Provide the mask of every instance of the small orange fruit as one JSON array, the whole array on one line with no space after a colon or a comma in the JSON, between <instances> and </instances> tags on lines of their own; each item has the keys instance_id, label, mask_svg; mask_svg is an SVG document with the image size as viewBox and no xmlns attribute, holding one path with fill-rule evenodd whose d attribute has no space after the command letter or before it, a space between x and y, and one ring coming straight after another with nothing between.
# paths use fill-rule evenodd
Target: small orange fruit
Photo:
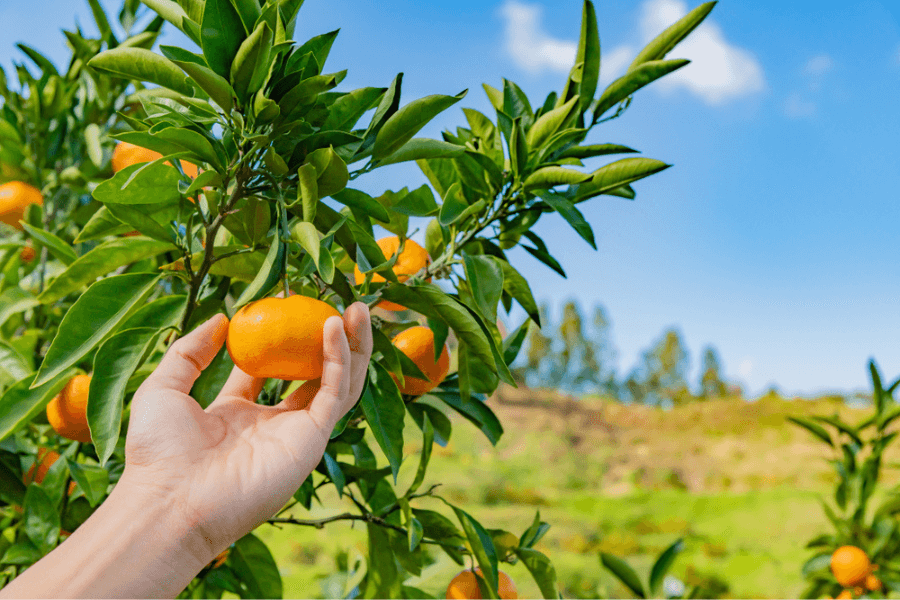
<instances>
[{"instance_id":1,"label":"small orange fruit","mask_svg":"<svg viewBox=\"0 0 900 600\"><path fill-rule=\"evenodd\" d=\"M150 162L162 158L163 154L126 142L120 142L115 148L111 160L112 167L114 172L118 172L126 168L135 164ZM181 160L181 165L186 175L194 179L198 174L198 169L196 165L183 160Z\"/></svg>"},{"instance_id":2,"label":"small orange fruit","mask_svg":"<svg viewBox=\"0 0 900 600\"><path fill-rule=\"evenodd\" d=\"M836 600L852 600L853 596L850 590L845 589L840 592L836 598Z\"/></svg>"},{"instance_id":3,"label":"small orange fruit","mask_svg":"<svg viewBox=\"0 0 900 600\"><path fill-rule=\"evenodd\" d=\"M838 548L833 554L831 558L831 569L838 583L846 588L854 587L863 584L870 572L870 562L865 552L857 547L848 545Z\"/></svg>"},{"instance_id":4,"label":"small orange fruit","mask_svg":"<svg viewBox=\"0 0 900 600\"><path fill-rule=\"evenodd\" d=\"M431 260L426 250L413 240L407 239L405 243L403 252L399 255L395 264L392 269L400 282L404 282L429 264ZM392 257L400 247L399 237L393 236L380 239L376 242L387 260ZM382 299L378 306L390 311L398 311L407 310L403 306ZM356 265L355 270L355 279L357 286L365 280L365 276ZM384 277L376 273L372 277L372 282L381 282L385 281Z\"/></svg>"},{"instance_id":5,"label":"small orange fruit","mask_svg":"<svg viewBox=\"0 0 900 600\"><path fill-rule=\"evenodd\" d=\"M210 569L215 569L221 566L227 559L230 553L230 548L227 548L220 553L216 557L210 564Z\"/></svg>"},{"instance_id":6,"label":"small orange fruit","mask_svg":"<svg viewBox=\"0 0 900 600\"><path fill-rule=\"evenodd\" d=\"M434 333L430 328L422 326L416 326L405 330L393 338L392 342L395 347L412 360L423 373L428 376L428 380L408 376L404 377L404 383L399 390L404 394L419 396L427 393L440 384L444 380L449 370L450 363L448 346L445 344L438 360L434 361Z\"/></svg>"},{"instance_id":7,"label":"small orange fruit","mask_svg":"<svg viewBox=\"0 0 900 600\"><path fill-rule=\"evenodd\" d=\"M293 295L286 298L266 298L251 303L241 308L230 321L226 343L228 351L235 365L246 373L255 377L291 380L307 380L321 378L324 360L323 349L323 333L326 320L331 316L341 317L340 313L331 305L316 299L300 295Z\"/></svg>"},{"instance_id":8,"label":"small orange fruit","mask_svg":"<svg viewBox=\"0 0 900 600\"><path fill-rule=\"evenodd\" d=\"M28 470L23 479L23 483L27 485L33 482L37 484L41 484L52 465L61 457L58 453L41 446L38 451L37 458L34 464ZM76 486L76 482L71 480L68 490L68 495L72 494Z\"/></svg>"},{"instance_id":9,"label":"small orange fruit","mask_svg":"<svg viewBox=\"0 0 900 600\"><path fill-rule=\"evenodd\" d=\"M25 263L30 263L36 256L36 252L32 245L27 245L22 248L20 255L20 260Z\"/></svg>"},{"instance_id":10,"label":"small orange fruit","mask_svg":"<svg viewBox=\"0 0 900 600\"><path fill-rule=\"evenodd\" d=\"M56 432L65 438L89 444L92 440L88 426L86 412L91 375L77 375L70 380L59 394L51 400L46 409L48 421Z\"/></svg>"},{"instance_id":11,"label":"small orange fruit","mask_svg":"<svg viewBox=\"0 0 900 600\"><path fill-rule=\"evenodd\" d=\"M42 195L38 189L26 183L18 181L11 181L0 186L0 221L20 230L24 228L18 222L24 218L26 207L31 204L43 205Z\"/></svg>"},{"instance_id":12,"label":"small orange fruit","mask_svg":"<svg viewBox=\"0 0 900 600\"><path fill-rule=\"evenodd\" d=\"M456 575L450 583L447 589L446 598L451 599L478 599L482 598L476 577L477 572L479 577L481 573L480 567L476 567L474 571L470 570L465 570ZM498 571L498 590L500 599L518 599L518 594L516 588L512 580L507 574L502 571Z\"/></svg>"},{"instance_id":13,"label":"small orange fruit","mask_svg":"<svg viewBox=\"0 0 900 600\"><path fill-rule=\"evenodd\" d=\"M867 590L874 591L880 590L882 586L882 581L876 576L871 574L866 577L865 586Z\"/></svg>"}]
</instances>

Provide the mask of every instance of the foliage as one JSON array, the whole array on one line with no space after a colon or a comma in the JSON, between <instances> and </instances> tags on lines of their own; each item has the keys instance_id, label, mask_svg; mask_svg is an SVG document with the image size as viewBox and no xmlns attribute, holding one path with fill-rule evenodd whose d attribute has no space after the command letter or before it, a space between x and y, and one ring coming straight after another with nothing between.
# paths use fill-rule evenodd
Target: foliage
<instances>
[{"instance_id":1,"label":"foliage","mask_svg":"<svg viewBox=\"0 0 900 600\"><path fill-rule=\"evenodd\" d=\"M829 461L838 476L832 503L822 500L823 510L834 528L834 532L814 537L806 546L816 552L804 565L803 574L810 584L802 597L816 598L826 594L836 597L842 590L830 570L831 557L836 548L847 545L863 549L873 564L879 567L877 574L887 592L900 591L900 506L900 487L890 490L877 507L871 507L881 476L884 453L897 436L898 431L889 431L890 426L900 417L900 410L892 396L900 384L900 378L886 387L874 361L868 364L873 388L872 414L856 424L846 422L837 416L788 417L792 423L806 430L830 449L834 456ZM869 591L869 597L885 597L878 591Z\"/></svg>"},{"instance_id":2,"label":"foliage","mask_svg":"<svg viewBox=\"0 0 900 600\"><path fill-rule=\"evenodd\" d=\"M294 507L309 509L324 484L352 497L360 513L315 521L284 517L277 522L319 527L344 518L366 521L369 543L365 566L351 570L362 597L395 597L410 593L404 582L422 570L425 544L439 548L460 565L478 563L487 578L487 593L496 597L498 563L523 561L545 597L558 597L554 567L534 546L550 526L537 516L521 536L483 526L474 516L443 499L449 514L416 508L417 498L440 495L423 487L434 441L446 443L452 432L446 410L460 413L496 444L504 429L484 400L501 381L514 384L510 368L521 347L527 323L503 340L496 324L498 307L518 303L535 323L541 320L527 281L508 261L505 251L518 246L565 276L533 225L546 213L557 213L593 248L595 236L577 205L602 194L634 199L633 183L671 166L655 159L629 156L582 172L586 160L636 152L623 145L585 143L592 127L623 114L638 89L688 63L664 58L709 13L714 2L699 7L650 43L627 72L598 95L600 49L593 3L585 0L576 62L562 89L536 105L511 81L484 87L496 115L463 109L467 124L434 140L415 137L435 116L460 102L468 93L427 96L401 105L402 72L386 87L336 91L347 71L325 71L336 31L297 44L292 39L302 0L141 0L126 0L118 16L125 36L117 35L98 1L89 0L101 38L66 32L74 54L66 75L31 48L21 48L42 74L37 78L18 65L19 89L13 91L3 76L2 161L8 177L26 178L44 193L44 207L29 207L24 231L5 230L0 305L0 469L4 535L0 543L3 583L58 545L60 527L73 531L104 500L122 473L130 396L158 363L170 343L219 311L232 317L238 308L282 289L323 300L343 310L357 300L374 307L384 299L409 308L417 321L394 321L387 316L374 320L375 351L361 402L336 426L321 463L279 515ZM224 563L204 569L181 596L279 597L282 589L277 567L265 544L250 533L235 544ZM451 331L457 340L457 372L423 398L401 396L394 378L422 375L388 342L391 334L425 321L442 341ZM87 412L94 444L64 442L45 425L42 413L50 399L78 372L92 373ZM376 231L387 230L406 242L410 217L430 217L425 240L432 263L401 283L376 242ZM376 198L347 186L375 168L415 160L431 186L387 192ZM423 432L418 475L409 490L396 489L406 412ZM233 364L224 348L196 383L191 395L205 407L221 388ZM112 173L108 160L117 141L159 152L161 158ZM41 484L19 483L39 444L51 445L63 454ZM184 33L198 48L152 47L164 19ZM272 404L285 395L285 382L270 381L258 401ZM41 261L24 265L17 252L27 239L41 250ZM364 436L368 428L388 463L382 466ZM366 276L359 286L349 276L355 265ZM61 492L72 478L79 485L71 498ZM132 36L133 25L149 17L149 25ZM182 161L201 170L192 180Z\"/></svg>"}]
</instances>

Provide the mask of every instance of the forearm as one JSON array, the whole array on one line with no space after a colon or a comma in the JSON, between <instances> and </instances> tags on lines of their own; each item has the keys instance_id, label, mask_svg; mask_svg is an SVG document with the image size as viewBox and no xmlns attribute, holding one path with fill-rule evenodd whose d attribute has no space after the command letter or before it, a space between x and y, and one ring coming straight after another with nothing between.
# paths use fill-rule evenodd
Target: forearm
<instances>
[{"instance_id":1,"label":"forearm","mask_svg":"<svg viewBox=\"0 0 900 600\"><path fill-rule=\"evenodd\" d=\"M120 484L91 517L57 548L29 568L0 592L0 598L148 598L172 598L181 592L210 559L209 550L186 525L178 512L157 498L140 497L138 492Z\"/></svg>"}]
</instances>

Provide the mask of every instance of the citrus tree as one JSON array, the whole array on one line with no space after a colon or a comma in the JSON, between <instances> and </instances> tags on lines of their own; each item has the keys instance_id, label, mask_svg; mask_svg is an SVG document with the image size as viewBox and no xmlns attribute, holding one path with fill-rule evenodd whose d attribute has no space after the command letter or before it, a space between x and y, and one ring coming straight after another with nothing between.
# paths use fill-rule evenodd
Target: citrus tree
<instances>
[{"instance_id":1,"label":"citrus tree","mask_svg":"<svg viewBox=\"0 0 900 600\"><path fill-rule=\"evenodd\" d=\"M448 586L448 594L508 598L516 589L498 564L523 561L545 597L559 597L551 560L533 547L550 527L537 515L520 536L487 526L425 485L433 444L446 445L452 434L448 410L460 414L496 445L504 429L484 400L502 382L514 385L510 370L528 330L528 321L503 339L498 328L498 310L518 305L539 325L539 313L527 281L507 260L506 251L519 246L564 277L563 271L533 227L544 214L557 213L592 247L595 235L576 205L604 194L634 199L633 183L670 166L658 160L631 156L586 169L584 161L637 152L621 144L588 142L592 128L625 112L636 90L689 63L664 57L707 16L715 3L701 5L649 43L622 76L598 94L600 47L593 3L585 0L576 61L561 91L535 105L514 82L483 86L496 114L463 109L466 123L439 140L415 137L435 116L462 101L467 92L401 101L402 73L386 86L337 91L347 72L324 68L337 31L299 43L292 39L302 0L156 0L126 1L118 19L127 36L119 40L97 0L90 0L101 38L66 32L74 56L65 75L34 49L21 48L42 74L37 78L18 66L19 86L2 81L4 102L0 120L3 172L13 186L0 192L4 252L0 299L0 465L3 537L0 542L1 585L47 553L104 501L125 467L124 441L132 395L175 339L222 311L231 319L227 342L190 393L203 408L215 398L235 364L251 375L270 378L257 402L272 405L296 389L314 391L320 374L323 321L359 300L373 308L374 351L364 391L355 407L337 424L320 464L271 522L320 527L341 520L363 521L368 533L368 556L348 594L369 597L428 596L404 583L421 572L430 545L467 569ZM182 596L281 597L281 579L268 548L251 532L203 570ZM351 183L374 169L415 160L429 184L371 197ZM288 509L310 508L324 485L351 499L357 511L318 520L282 516ZM421 432L423 443L414 480L405 490L397 485L406 414ZM197 47L153 46L163 19L183 32ZM410 238L410 218L428 218L423 247ZM419 508L423 496L442 500L446 512ZM147 8L152 19L145 31L130 33ZM287 359L286 346L303 348L302 358ZM448 341L456 345L452 375ZM26 245L41 253L27 260Z\"/></svg>"},{"instance_id":2,"label":"citrus tree","mask_svg":"<svg viewBox=\"0 0 900 600\"><path fill-rule=\"evenodd\" d=\"M855 425L847 422L837 416L789 417L790 421L808 431L818 440L828 446L833 455L829 461L838 475L832 503L822 501L823 510L834 528L832 533L822 534L809 541L806 547L816 552L803 566L803 575L810 583L803 597L816 598L828 593L834 597L885 597L885 592L900 591L900 523L897 516L900 511L900 489L891 490L876 507L872 505L884 465L884 453L900 432L889 429L900 416L900 410L892 396L900 384L900 378L885 388L878 367L870 360L869 369L873 387L873 413Z\"/></svg>"}]
</instances>

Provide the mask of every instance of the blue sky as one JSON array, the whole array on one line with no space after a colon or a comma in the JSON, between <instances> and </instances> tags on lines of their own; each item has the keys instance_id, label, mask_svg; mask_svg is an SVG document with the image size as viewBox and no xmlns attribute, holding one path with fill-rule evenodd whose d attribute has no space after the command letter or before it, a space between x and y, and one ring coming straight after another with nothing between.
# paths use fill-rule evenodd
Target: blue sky
<instances>
[{"instance_id":1,"label":"blue sky","mask_svg":"<svg viewBox=\"0 0 900 600\"><path fill-rule=\"evenodd\" d=\"M548 301L556 319L565 300L575 298L586 308L602 302L611 316L620 374L627 373L668 326L679 328L691 354L691 382L696 382L702 348L711 343L719 350L727 375L756 396L775 383L786 393L809 394L830 390L869 389L865 361L874 356L889 379L900 375L900 264L898 260L900 167L896 146L900 129L900 9L874 0L823 1L722 0L705 23L668 57L693 59L690 66L640 92L624 117L594 128L588 141L623 143L676 166L636 185L637 201L601 197L581 206L598 238L596 253L559 219L546 215L536 227L569 275L563 280L522 251L511 252L512 263L531 281L536 298ZM517 82L536 104L563 84L577 43L581 6L580 0L384 0L378 3L341 0L306 0L295 37L300 40L341 27L325 71L351 69L340 89L387 85L399 70L404 72L403 103L430 93L454 94L468 87L470 95L427 127L423 134L438 138L442 129L464 124L463 105L493 114L479 84L500 85L502 76ZM621 72L648 39L699 3L678 0L601 0L596 3L603 56L602 81L608 82ZM62 63L67 54L59 29L71 27L75 17L91 31L87 2L48 0L35 12L33 1L5 0L0 5L0 64L9 70L16 41L26 41ZM373 193L426 182L414 165L394 165L357 180L357 187ZM164 43L178 43L184 39L169 28ZM523 315L515 311L509 319L517 326Z\"/></svg>"}]
</instances>

